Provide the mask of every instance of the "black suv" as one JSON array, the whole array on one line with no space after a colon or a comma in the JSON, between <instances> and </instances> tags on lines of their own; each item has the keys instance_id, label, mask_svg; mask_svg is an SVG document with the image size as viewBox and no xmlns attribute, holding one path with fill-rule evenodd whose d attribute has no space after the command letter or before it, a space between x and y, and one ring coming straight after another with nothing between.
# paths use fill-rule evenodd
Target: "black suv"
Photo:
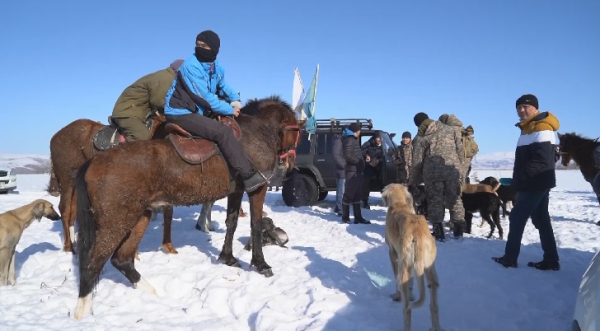
<instances>
[{"instance_id":1,"label":"black suv","mask_svg":"<svg viewBox=\"0 0 600 331\"><path fill-rule=\"evenodd\" d=\"M282 186L282 197L287 206L308 206L325 199L329 191L336 191L336 182L334 172L334 162L332 152L332 143L334 134L341 134L343 128L354 122L361 124L361 146L373 136L375 132L379 132L382 139L382 147L384 151L385 160L378 180L374 177L370 187L372 192L379 192L388 184L396 181L396 166L391 160L397 148L392 139L396 135L379 130L373 130L372 119L331 119L327 120L317 120L317 126L316 133L311 135L305 131L301 132L296 152L295 170L287 174L285 178L271 182L270 186Z\"/></svg>"}]
</instances>

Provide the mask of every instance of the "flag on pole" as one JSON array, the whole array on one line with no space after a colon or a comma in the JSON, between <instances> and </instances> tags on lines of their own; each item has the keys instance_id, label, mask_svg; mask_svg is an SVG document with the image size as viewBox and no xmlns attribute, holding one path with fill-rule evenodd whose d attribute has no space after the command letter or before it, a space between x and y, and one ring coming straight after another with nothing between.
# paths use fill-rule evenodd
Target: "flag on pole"
<instances>
[{"instance_id":1,"label":"flag on pole","mask_svg":"<svg viewBox=\"0 0 600 331\"><path fill-rule=\"evenodd\" d=\"M295 68L294 73L293 90L292 103L292 107L295 112L300 116L298 116L302 121L305 117L304 113L302 109L303 101L305 97L305 93L302 81L300 77L299 70L298 68Z\"/></svg>"},{"instance_id":2,"label":"flag on pole","mask_svg":"<svg viewBox=\"0 0 600 331\"><path fill-rule=\"evenodd\" d=\"M309 133L309 137L316 132L316 120L315 116L316 108L316 97L318 81L319 68L319 64L317 64L316 71L306 96L303 101L303 110L306 116L306 124L305 128Z\"/></svg>"}]
</instances>

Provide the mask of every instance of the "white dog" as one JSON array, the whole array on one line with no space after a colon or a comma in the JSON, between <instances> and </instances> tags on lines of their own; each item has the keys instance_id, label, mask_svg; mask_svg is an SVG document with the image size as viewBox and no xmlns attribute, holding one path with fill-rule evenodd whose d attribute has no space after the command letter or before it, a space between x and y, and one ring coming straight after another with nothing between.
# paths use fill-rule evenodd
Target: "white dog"
<instances>
[{"instance_id":1,"label":"white dog","mask_svg":"<svg viewBox=\"0 0 600 331\"><path fill-rule=\"evenodd\" d=\"M0 214L0 286L5 285L16 285L15 272L15 250L18 243L24 230L36 219L39 221L42 217L46 217L52 220L59 220L60 217L53 207L51 203L43 199L39 199L29 204L13 210Z\"/></svg>"}]
</instances>

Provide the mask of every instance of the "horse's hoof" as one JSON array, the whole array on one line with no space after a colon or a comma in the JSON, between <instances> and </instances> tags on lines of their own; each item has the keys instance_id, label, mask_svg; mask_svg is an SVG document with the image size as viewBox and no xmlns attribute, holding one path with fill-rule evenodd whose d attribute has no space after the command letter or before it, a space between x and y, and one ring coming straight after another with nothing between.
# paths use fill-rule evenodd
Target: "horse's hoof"
<instances>
[{"instance_id":1,"label":"horse's hoof","mask_svg":"<svg viewBox=\"0 0 600 331\"><path fill-rule=\"evenodd\" d=\"M162 249L165 253L170 254L178 254L178 251L175 249L174 248L171 243L167 243L162 245Z\"/></svg>"},{"instance_id":2,"label":"horse's hoof","mask_svg":"<svg viewBox=\"0 0 600 331\"><path fill-rule=\"evenodd\" d=\"M263 275L268 278L268 277L272 277L274 274L271 268L266 268L268 269L259 270L259 273Z\"/></svg>"},{"instance_id":3,"label":"horse's hoof","mask_svg":"<svg viewBox=\"0 0 600 331\"><path fill-rule=\"evenodd\" d=\"M232 267L236 267L239 268L240 266L239 262L232 256L229 257L219 256L218 260L223 262L224 263L228 266Z\"/></svg>"}]
</instances>

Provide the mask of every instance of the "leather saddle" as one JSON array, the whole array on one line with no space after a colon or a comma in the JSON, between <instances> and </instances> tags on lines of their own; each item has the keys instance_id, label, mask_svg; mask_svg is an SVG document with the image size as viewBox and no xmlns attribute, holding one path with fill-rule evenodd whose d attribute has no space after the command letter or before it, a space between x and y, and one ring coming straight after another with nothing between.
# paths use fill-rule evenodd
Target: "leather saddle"
<instances>
[{"instance_id":1,"label":"leather saddle","mask_svg":"<svg viewBox=\"0 0 600 331\"><path fill-rule=\"evenodd\" d=\"M165 130L169 133L168 138L175 148L178 155L186 162L193 165L196 165L201 163L213 156L220 153L215 143L211 141L193 135L179 126L173 123L167 123L165 126ZM230 117L221 117L217 120L230 127L233 131L234 136L238 142L241 138L241 129L235 120Z\"/></svg>"}]
</instances>

